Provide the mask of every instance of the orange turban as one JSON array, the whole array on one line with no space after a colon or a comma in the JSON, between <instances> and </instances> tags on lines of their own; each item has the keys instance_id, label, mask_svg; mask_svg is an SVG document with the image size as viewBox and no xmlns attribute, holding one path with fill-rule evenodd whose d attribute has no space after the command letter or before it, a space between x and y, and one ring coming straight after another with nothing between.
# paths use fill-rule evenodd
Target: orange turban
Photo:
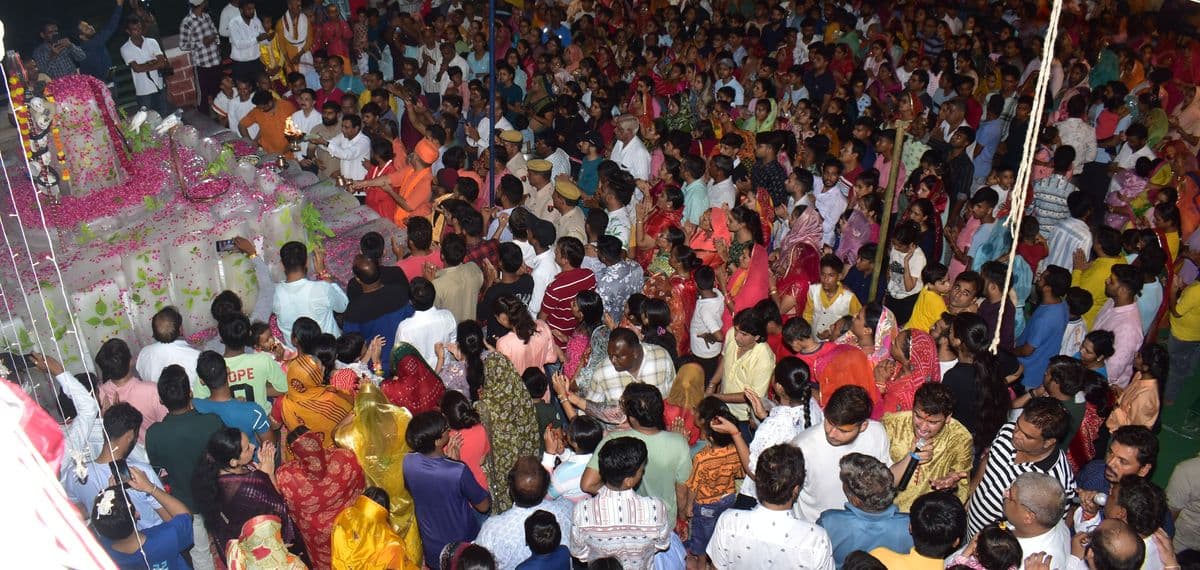
<instances>
[{"instance_id":1,"label":"orange turban","mask_svg":"<svg viewBox=\"0 0 1200 570\"><path fill-rule=\"evenodd\" d=\"M415 152L419 159L428 165L431 165L436 162L440 153L438 147L433 143L423 138L415 147Z\"/></svg>"}]
</instances>

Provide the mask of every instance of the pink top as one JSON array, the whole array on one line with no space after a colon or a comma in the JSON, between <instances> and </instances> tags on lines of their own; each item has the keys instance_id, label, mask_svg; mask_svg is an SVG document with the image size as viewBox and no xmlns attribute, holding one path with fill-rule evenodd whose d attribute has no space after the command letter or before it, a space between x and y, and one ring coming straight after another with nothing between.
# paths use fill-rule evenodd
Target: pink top
<instances>
[{"instance_id":1,"label":"pink top","mask_svg":"<svg viewBox=\"0 0 1200 570\"><path fill-rule=\"evenodd\" d=\"M104 382L97 388L101 401L102 407L106 409L119 402L128 403L144 415L138 436L138 441L144 443L145 432L150 426L164 419L167 414L167 410L160 401L156 384L133 378L119 386L113 381Z\"/></svg>"},{"instance_id":2,"label":"pink top","mask_svg":"<svg viewBox=\"0 0 1200 570\"><path fill-rule=\"evenodd\" d=\"M522 373L529 367L541 368L546 364L557 361L557 356L554 350L554 338L548 325L543 320L536 320L536 331L527 343L521 340L513 331L496 340L496 347L497 351L509 358L518 374Z\"/></svg>"},{"instance_id":3,"label":"pink top","mask_svg":"<svg viewBox=\"0 0 1200 570\"><path fill-rule=\"evenodd\" d=\"M981 225L981 221L972 216L965 223L959 233L955 242L956 247L969 251L974 235ZM957 259L952 257L947 274L947 281L953 283L958 274L968 269L965 264Z\"/></svg>"},{"instance_id":4,"label":"pink top","mask_svg":"<svg viewBox=\"0 0 1200 570\"><path fill-rule=\"evenodd\" d=\"M485 459L491 451L490 441L487 433L482 423L463 430L455 430L455 433L462 434L463 442L460 449L460 461L468 467L479 485L485 489L490 489L489 484L482 467Z\"/></svg>"},{"instance_id":5,"label":"pink top","mask_svg":"<svg viewBox=\"0 0 1200 570\"><path fill-rule=\"evenodd\" d=\"M440 256L440 250L434 249L428 255L410 256L397 262L397 266L404 271L406 277L411 281L413 278L423 276L423 269L426 262L433 264L438 269L444 268L444 263Z\"/></svg>"}]
</instances>

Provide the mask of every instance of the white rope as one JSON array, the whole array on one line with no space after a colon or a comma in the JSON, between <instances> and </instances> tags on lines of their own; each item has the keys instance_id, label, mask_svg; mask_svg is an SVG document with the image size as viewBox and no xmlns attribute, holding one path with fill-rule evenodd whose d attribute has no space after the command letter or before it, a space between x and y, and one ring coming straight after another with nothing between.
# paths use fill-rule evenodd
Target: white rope
<instances>
[{"instance_id":1,"label":"white rope","mask_svg":"<svg viewBox=\"0 0 1200 570\"><path fill-rule=\"evenodd\" d=\"M43 207L29 165L27 156L21 151L21 159L25 165L26 174L34 189L34 199L37 206L40 221L50 249L50 257L47 261L53 265L69 323L68 334L73 334L80 351L80 361L86 373L93 374L88 365L90 354L87 350L77 325L60 267L58 263L53 238L50 234ZM13 210L10 216L15 217L31 268L36 278L36 268L16 199L13 186L6 167L3 163L3 153L0 153L0 168L3 172ZM9 246L14 269L22 297L32 319L36 319L26 294L24 285L17 267L16 253L12 249L12 243L1 223L0 230ZM51 337L60 363L65 365L61 347L54 335L46 300L40 284L35 284L42 303L43 312L51 329ZM120 474L115 473L116 483L129 506L133 505L124 486L128 483ZM31 321L30 326L32 335L36 340L40 353L46 353L41 337ZM101 420L100 425L106 446L113 450L113 440ZM60 413L60 417L64 415L58 395L57 379L52 379L55 389L54 394ZM139 551L148 570L152 567L144 549L140 547ZM104 407L95 392L90 393L102 415ZM18 138L21 150L25 148L25 138L18 128ZM137 520L130 511L130 517L137 535ZM0 76L7 77L7 70L0 63ZM9 92L9 108L16 108ZM90 449L90 439L85 444Z\"/></svg>"},{"instance_id":2,"label":"white rope","mask_svg":"<svg viewBox=\"0 0 1200 570\"><path fill-rule=\"evenodd\" d=\"M1004 305L1008 300L1012 278L1014 261L1019 243L1019 233L1031 190L1029 182L1032 169L1032 163L1037 150L1036 142L1041 130L1056 42L1063 4L1063 0L1054 0L1046 34L1043 43L1041 59L1035 90L1030 125L1025 134L1024 147L1013 190L1010 195L1011 201L1009 216L1005 223L1006 228L999 228L1009 232L1011 239L1007 268L1002 290L1004 294L998 316L993 339L989 349L994 355L998 351L1004 317Z\"/></svg>"}]
</instances>

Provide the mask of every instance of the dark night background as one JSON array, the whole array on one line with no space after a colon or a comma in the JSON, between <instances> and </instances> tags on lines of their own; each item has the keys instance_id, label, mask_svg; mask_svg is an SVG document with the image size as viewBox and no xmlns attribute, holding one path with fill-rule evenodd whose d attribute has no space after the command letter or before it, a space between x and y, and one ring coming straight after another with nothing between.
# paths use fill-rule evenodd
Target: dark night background
<instances>
[{"instance_id":1,"label":"dark night background","mask_svg":"<svg viewBox=\"0 0 1200 570\"><path fill-rule=\"evenodd\" d=\"M48 19L56 21L65 35L75 35L74 22L84 18L99 30L104 26L116 5L115 0L0 0L0 19L5 25L4 45L6 50L16 50L27 55L41 41L38 35L42 22ZM187 0L142 0L141 4L154 15L158 23L157 37L177 35L179 24L189 7ZM284 10L285 0L258 0L255 7L263 14L276 15ZM109 47L114 59L114 63L120 65L119 48L127 39L120 27L109 43ZM229 0L209 0L208 11L216 25L221 10ZM131 6L138 0L126 0L123 18L132 15ZM147 29L147 36L155 30Z\"/></svg>"}]
</instances>

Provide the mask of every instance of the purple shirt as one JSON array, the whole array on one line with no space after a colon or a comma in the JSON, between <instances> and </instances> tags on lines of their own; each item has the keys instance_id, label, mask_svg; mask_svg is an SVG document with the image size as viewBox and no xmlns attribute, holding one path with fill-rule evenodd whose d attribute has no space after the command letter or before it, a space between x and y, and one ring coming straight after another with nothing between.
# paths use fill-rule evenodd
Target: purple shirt
<instances>
[{"instance_id":1,"label":"purple shirt","mask_svg":"<svg viewBox=\"0 0 1200 570\"><path fill-rule=\"evenodd\" d=\"M999 348L1012 351L1015 339L1015 307L1007 297L1004 300L1004 318L1001 325ZM997 323L999 319L1000 304L985 301L979 307L978 314L985 322L988 328L988 345L994 337Z\"/></svg>"},{"instance_id":2,"label":"purple shirt","mask_svg":"<svg viewBox=\"0 0 1200 570\"><path fill-rule=\"evenodd\" d=\"M489 493L479 485L465 464L443 457L430 457L414 452L406 455L403 461L405 483L414 501L415 511L424 550L425 564L434 570L439 570L440 554L446 544L454 541L475 539L480 527L480 521L473 506L489 498Z\"/></svg>"}]
</instances>

